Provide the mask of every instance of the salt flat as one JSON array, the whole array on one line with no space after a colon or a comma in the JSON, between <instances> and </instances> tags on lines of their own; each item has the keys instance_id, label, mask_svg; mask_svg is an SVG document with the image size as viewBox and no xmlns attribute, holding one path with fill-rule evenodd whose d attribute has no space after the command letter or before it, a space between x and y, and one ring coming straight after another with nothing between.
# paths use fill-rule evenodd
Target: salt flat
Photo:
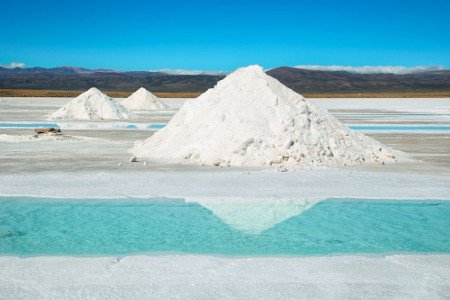
<instances>
[{"instance_id":1,"label":"salt flat","mask_svg":"<svg viewBox=\"0 0 450 300\"><path fill-rule=\"evenodd\" d=\"M379 166L364 166L348 169L298 171L283 173L258 169L202 167L132 163L127 152L136 140L142 140L153 134L152 130L108 128L81 128L74 121L72 129L63 129L64 134L95 138L63 141L46 140L11 142L11 136L23 135L31 137L33 128L0 128L0 195L83 198L88 197L105 197L116 198L135 197L234 198L286 198L323 199L331 197L350 197L380 199L450 199L450 163L449 134L441 133L416 134L412 133L370 134L378 141L409 154L413 162ZM450 293L450 255L426 255L390 254L385 256L348 255L328 257L262 257L240 258L181 255L113 257L0 257L0 298L139 298L152 296L162 298L213 298L220 294L227 298L422 298L445 299ZM449 124L450 99L312 99L313 103L330 110L338 119L347 124L366 124L380 122L391 124ZM0 98L0 122L45 122L44 116L71 100L62 98ZM139 118L130 121L137 123L167 122L174 113L139 113ZM164 101L175 109L188 100L172 100Z\"/></svg>"},{"instance_id":2,"label":"salt flat","mask_svg":"<svg viewBox=\"0 0 450 300\"><path fill-rule=\"evenodd\" d=\"M287 172L252 170L235 170L193 169L186 167L185 171L171 169L152 171L117 172L103 171L65 172L43 172L32 174L23 173L7 174L0 174L0 195L11 196L59 197L68 198L118 198L129 197L134 198L157 197L186 198L204 197L215 198L233 197L258 198L324 199L333 197L344 198L399 199L437 199L450 200L450 176L439 175L407 174L395 172L376 172L341 170L318 170Z\"/></svg>"},{"instance_id":3,"label":"salt flat","mask_svg":"<svg viewBox=\"0 0 450 300\"><path fill-rule=\"evenodd\" d=\"M4 143L0 136L0 168L6 172L71 171L96 170L108 170L116 172L134 170L148 170L161 167L152 165L130 164L127 150L131 148L136 140L143 140L152 135L154 131L148 130L113 128L114 122L106 121L88 122L69 121L60 123L64 133L77 136L85 136L104 139L104 148L100 143L82 141L74 142L54 142L50 141L27 144L25 148L20 144ZM426 117L426 122L432 124L450 124L450 99L309 99L314 103L331 111L339 120L346 124L375 123L383 119L383 124L420 124ZM367 134L387 145L405 152L421 162L409 164L397 164L379 167L373 166L362 166L357 169L384 171L441 174L450 172L449 133L431 133L418 137L416 133L407 132L399 134L373 133ZM69 98L0 98L0 123L29 122L49 122L43 117L71 100ZM139 119L126 120L134 124L167 123L176 111L167 112L138 112ZM32 128L0 128L0 134L29 136L33 134ZM171 108L179 108L184 101L190 101L194 99L163 99ZM417 118L422 118L422 121L415 119L411 120L411 112L415 113ZM429 112L427 116L416 115L421 111ZM392 109L401 110L400 114Z\"/></svg>"}]
</instances>

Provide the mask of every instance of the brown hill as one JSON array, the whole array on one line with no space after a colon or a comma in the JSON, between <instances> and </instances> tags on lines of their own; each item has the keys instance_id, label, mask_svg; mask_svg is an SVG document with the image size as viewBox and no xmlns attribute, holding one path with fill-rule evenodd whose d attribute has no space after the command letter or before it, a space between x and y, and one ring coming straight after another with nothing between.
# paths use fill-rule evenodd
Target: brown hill
<instances>
[{"instance_id":1,"label":"brown hill","mask_svg":"<svg viewBox=\"0 0 450 300\"><path fill-rule=\"evenodd\" d=\"M401 75L391 74L362 74L339 71L326 71L308 70L289 67L280 67L266 72L280 81L295 91L306 93L346 93L369 92L416 92L439 91L450 91L450 71L435 71Z\"/></svg>"},{"instance_id":2,"label":"brown hill","mask_svg":"<svg viewBox=\"0 0 450 300\"><path fill-rule=\"evenodd\" d=\"M14 69L0 68L0 89L43 90L85 90L94 86L102 90L132 92L142 87L155 92L203 92L215 85L224 76L202 75L170 75L160 72L135 71L123 72L117 72L109 70L92 70L84 68L64 67L56 68L36 68ZM279 67L266 72L297 92L309 94L314 93L384 93L407 92L417 93L424 92L450 92L450 71L436 71L402 75L388 74L361 74L338 71L324 71L308 70L289 67Z\"/></svg>"}]
</instances>

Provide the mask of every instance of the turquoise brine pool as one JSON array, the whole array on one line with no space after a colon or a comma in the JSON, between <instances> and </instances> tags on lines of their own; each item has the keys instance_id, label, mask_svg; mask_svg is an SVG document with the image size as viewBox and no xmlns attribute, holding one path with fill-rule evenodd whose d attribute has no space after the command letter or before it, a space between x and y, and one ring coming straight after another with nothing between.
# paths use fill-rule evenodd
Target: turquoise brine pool
<instances>
[{"instance_id":1,"label":"turquoise brine pool","mask_svg":"<svg viewBox=\"0 0 450 300\"><path fill-rule=\"evenodd\" d=\"M130 129L161 129L165 127L167 125L165 124L148 124L144 127L133 124L129 124L128 126L127 124L125 128Z\"/></svg>"},{"instance_id":2,"label":"turquoise brine pool","mask_svg":"<svg viewBox=\"0 0 450 300\"><path fill-rule=\"evenodd\" d=\"M182 199L164 199L90 200L0 197L0 254L25 256L34 255L121 255L143 253L189 253L235 255L308 255L404 252L439 253L450 253L450 201L384 201L349 199L331 199L321 202L298 214L293 214L286 205L278 211L276 201L264 207L264 214L277 215L276 222L265 224L264 230L254 233L234 226L226 214L233 214L240 211L240 207L233 208L233 204L217 214L195 202L186 202ZM253 206L247 209L245 218L259 220L251 216ZM255 216L259 208L255 205Z\"/></svg>"},{"instance_id":3,"label":"turquoise brine pool","mask_svg":"<svg viewBox=\"0 0 450 300\"><path fill-rule=\"evenodd\" d=\"M122 128L129 129L138 129L142 130L149 129L162 129L167 125L163 123L142 124L118 123L111 123L110 126L111 129L118 129ZM41 127L48 128L60 128L59 124L53 123L0 123L0 128L37 128ZM81 124L71 125L70 129L92 129L99 128L93 123L91 124L87 123L88 127L86 124ZM103 126L100 128L109 128Z\"/></svg>"},{"instance_id":4,"label":"turquoise brine pool","mask_svg":"<svg viewBox=\"0 0 450 300\"><path fill-rule=\"evenodd\" d=\"M404 125L400 126L392 125L348 125L349 128L354 130L369 131L450 131L450 126L440 125L435 125L437 126L432 125L428 126L412 125Z\"/></svg>"},{"instance_id":5,"label":"turquoise brine pool","mask_svg":"<svg viewBox=\"0 0 450 300\"><path fill-rule=\"evenodd\" d=\"M149 124L147 127L147 128L152 129L161 129L165 127L167 125L165 124Z\"/></svg>"},{"instance_id":6,"label":"turquoise brine pool","mask_svg":"<svg viewBox=\"0 0 450 300\"><path fill-rule=\"evenodd\" d=\"M45 128L59 128L59 126L57 124L53 123L0 123L0 128L40 128L38 127Z\"/></svg>"}]
</instances>

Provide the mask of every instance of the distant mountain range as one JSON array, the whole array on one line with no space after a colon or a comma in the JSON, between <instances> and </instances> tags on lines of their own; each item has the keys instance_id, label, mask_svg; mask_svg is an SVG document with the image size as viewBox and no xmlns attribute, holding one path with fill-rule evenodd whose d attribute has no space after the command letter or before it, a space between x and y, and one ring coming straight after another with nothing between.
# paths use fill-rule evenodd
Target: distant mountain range
<instances>
[{"instance_id":1,"label":"distant mountain range","mask_svg":"<svg viewBox=\"0 0 450 300\"><path fill-rule=\"evenodd\" d=\"M320 93L347 92L417 92L440 91L450 91L450 70L433 71L399 75L386 73L368 74L353 73L342 71L326 71L310 70L288 67L281 67L266 72L294 90L312 93L316 92Z\"/></svg>"},{"instance_id":2,"label":"distant mountain range","mask_svg":"<svg viewBox=\"0 0 450 300\"><path fill-rule=\"evenodd\" d=\"M85 90L94 86L102 90L111 91L135 91L140 87L144 87L151 91L158 92L203 92L212 87L225 76L221 75L177 75L156 71L134 71L120 72L112 70L102 69L93 70L85 68L69 67L65 66L54 68L6 68L0 67L0 89L18 89L57 90ZM443 70L400 75L390 74L363 74L340 71L329 71L311 70L289 67L279 67L266 72L294 90L301 93L347 93L370 92L413 92L450 91L450 71Z\"/></svg>"}]
</instances>

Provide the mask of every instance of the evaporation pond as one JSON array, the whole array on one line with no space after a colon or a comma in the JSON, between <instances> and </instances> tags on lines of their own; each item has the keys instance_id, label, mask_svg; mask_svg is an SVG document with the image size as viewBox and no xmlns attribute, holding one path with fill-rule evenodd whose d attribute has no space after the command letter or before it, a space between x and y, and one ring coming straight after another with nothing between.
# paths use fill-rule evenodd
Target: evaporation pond
<instances>
[{"instance_id":1,"label":"evaporation pond","mask_svg":"<svg viewBox=\"0 0 450 300\"><path fill-rule=\"evenodd\" d=\"M53 123L0 123L0 128L37 128L41 127L48 128L59 128L59 126L57 124Z\"/></svg>"},{"instance_id":2,"label":"evaporation pond","mask_svg":"<svg viewBox=\"0 0 450 300\"><path fill-rule=\"evenodd\" d=\"M369 131L450 131L450 126L440 125L435 126L431 125L419 126L421 125L403 125L399 126L393 125L348 125L349 128L354 130Z\"/></svg>"},{"instance_id":3,"label":"evaporation pond","mask_svg":"<svg viewBox=\"0 0 450 300\"><path fill-rule=\"evenodd\" d=\"M297 201L271 201L246 203L203 201L176 199L111 199L107 200L81 199L58 199L11 197L0 197L0 255L122 255L144 253L190 253L236 255L315 255L348 253L382 253L395 252L450 253L450 201L365 200L353 199L329 199L309 206Z\"/></svg>"}]
</instances>

